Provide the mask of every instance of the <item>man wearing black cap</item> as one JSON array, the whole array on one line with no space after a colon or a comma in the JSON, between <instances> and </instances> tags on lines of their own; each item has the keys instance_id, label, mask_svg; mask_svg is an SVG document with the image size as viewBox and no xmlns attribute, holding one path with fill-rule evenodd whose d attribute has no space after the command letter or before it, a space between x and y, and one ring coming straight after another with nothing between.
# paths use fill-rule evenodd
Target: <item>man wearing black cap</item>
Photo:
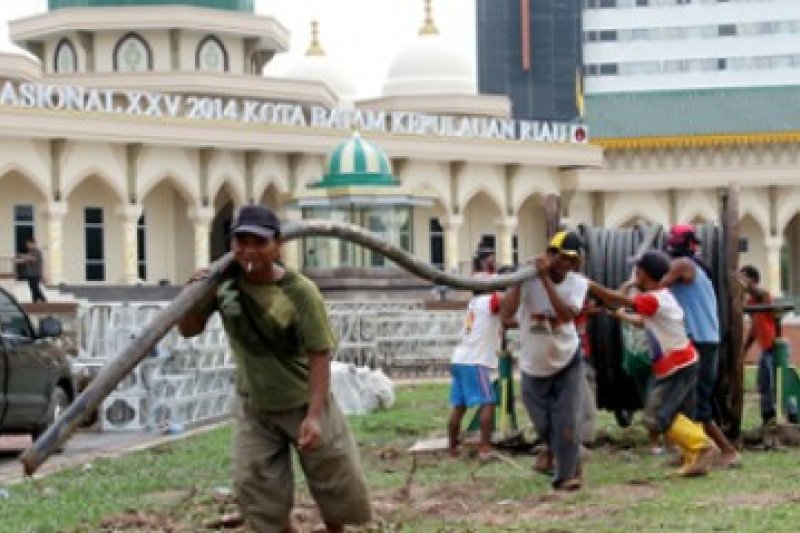
<instances>
[{"instance_id":1,"label":"man wearing black cap","mask_svg":"<svg viewBox=\"0 0 800 533\"><path fill-rule=\"evenodd\" d=\"M272 211L260 205L246 205L240 210L231 227L235 267L221 281L212 298L200 304L180 321L179 328L183 336L192 337L202 332L210 315L219 312L237 363L236 389L238 397L235 412L237 423L234 447L234 482L238 504L247 523L256 532L295 531L290 522L294 488L290 447L295 447L310 489L329 532L343 531L343 524L362 524L370 521L369 498L354 439L329 389L330 355L336 343L322 298L314 284L299 273L280 264L280 222ZM193 276L192 281L205 277L208 272L201 270Z\"/></svg>"},{"instance_id":2,"label":"man wearing black cap","mask_svg":"<svg viewBox=\"0 0 800 533\"><path fill-rule=\"evenodd\" d=\"M644 422L649 430L664 434L681 449L683 463L677 474L685 476L694 476L706 474L718 451L699 424L692 420L695 406L698 355L684 328L684 311L669 290L661 287L662 280L670 269L670 260L663 252L651 250L645 253L637 260L635 274L636 287L643 292L632 297L611 289L590 281L590 293L607 304L624 306L633 309L648 333L654 383L649 389L645 401Z\"/></svg>"},{"instance_id":3,"label":"man wearing black cap","mask_svg":"<svg viewBox=\"0 0 800 533\"><path fill-rule=\"evenodd\" d=\"M546 447L536 460L535 470L552 475L553 487L557 490L578 490L582 486L580 462L580 420L584 377L579 337L574 320L582 309L587 293L587 279L577 272L581 262L582 240L575 232L562 231L556 234L549 243L546 255L538 257L535 262L539 277L510 288L501 308L502 317L507 320L516 315L520 333L520 360L522 401Z\"/></svg>"}]
</instances>

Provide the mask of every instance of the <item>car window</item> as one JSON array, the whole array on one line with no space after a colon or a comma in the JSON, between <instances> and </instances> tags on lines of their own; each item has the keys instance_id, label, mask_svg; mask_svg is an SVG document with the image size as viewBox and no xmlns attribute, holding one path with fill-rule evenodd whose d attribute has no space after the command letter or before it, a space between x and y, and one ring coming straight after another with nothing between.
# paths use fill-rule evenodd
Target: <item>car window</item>
<instances>
[{"instance_id":1,"label":"car window","mask_svg":"<svg viewBox=\"0 0 800 533\"><path fill-rule=\"evenodd\" d=\"M11 300L7 294L0 292L0 332L5 336L32 337L28 321L20 308Z\"/></svg>"}]
</instances>

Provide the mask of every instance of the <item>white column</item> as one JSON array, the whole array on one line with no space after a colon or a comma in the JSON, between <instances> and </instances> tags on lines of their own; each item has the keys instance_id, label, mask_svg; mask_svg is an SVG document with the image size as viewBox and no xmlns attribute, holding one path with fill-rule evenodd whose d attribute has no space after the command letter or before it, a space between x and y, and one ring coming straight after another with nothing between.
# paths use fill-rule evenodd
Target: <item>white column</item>
<instances>
[{"instance_id":1,"label":"white column","mask_svg":"<svg viewBox=\"0 0 800 533\"><path fill-rule=\"evenodd\" d=\"M498 235L497 262L497 266L508 266L513 265L513 236L518 224L518 219L515 217L506 217L497 221Z\"/></svg>"},{"instance_id":2,"label":"white column","mask_svg":"<svg viewBox=\"0 0 800 533\"><path fill-rule=\"evenodd\" d=\"M458 272L460 264L459 246L460 230L463 224L463 216L459 215L450 215L449 219L443 222L444 229L445 245L445 268L447 272Z\"/></svg>"},{"instance_id":3,"label":"white column","mask_svg":"<svg viewBox=\"0 0 800 533\"><path fill-rule=\"evenodd\" d=\"M46 207L44 213L46 221L47 245L47 253L45 262L46 280L48 284L58 284L64 282L63 271L63 224L65 216L67 212L67 206L66 202L49 202Z\"/></svg>"},{"instance_id":4,"label":"white column","mask_svg":"<svg viewBox=\"0 0 800 533\"><path fill-rule=\"evenodd\" d=\"M299 270L303 267L302 248L302 239L295 239L282 244L281 256L282 260L287 267ZM302 221L302 213L299 208L286 206L283 210L281 217L281 223Z\"/></svg>"},{"instance_id":5,"label":"white column","mask_svg":"<svg viewBox=\"0 0 800 533\"><path fill-rule=\"evenodd\" d=\"M138 204L127 204L117 208L116 213L120 217L122 224L123 255L122 268L122 283L128 285L134 285L139 282L138 269L138 222L142 212L142 206Z\"/></svg>"},{"instance_id":6,"label":"white column","mask_svg":"<svg viewBox=\"0 0 800 533\"><path fill-rule=\"evenodd\" d=\"M211 226L214 216L214 212L213 208L207 207L191 207L188 214L194 225L194 241L195 269L205 268L209 265L210 257L210 244Z\"/></svg>"},{"instance_id":7,"label":"white column","mask_svg":"<svg viewBox=\"0 0 800 533\"><path fill-rule=\"evenodd\" d=\"M773 296L777 296L781 294L781 252L784 242L782 237L778 236L776 237L766 237L765 242L767 253L767 273L765 281L768 289Z\"/></svg>"}]
</instances>

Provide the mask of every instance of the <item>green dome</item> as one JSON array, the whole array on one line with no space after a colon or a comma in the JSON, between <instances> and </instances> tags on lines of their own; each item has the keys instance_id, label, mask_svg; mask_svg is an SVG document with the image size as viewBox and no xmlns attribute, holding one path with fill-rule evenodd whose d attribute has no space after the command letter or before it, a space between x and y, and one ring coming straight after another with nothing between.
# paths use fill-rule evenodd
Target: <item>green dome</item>
<instances>
[{"instance_id":1,"label":"green dome","mask_svg":"<svg viewBox=\"0 0 800 533\"><path fill-rule=\"evenodd\" d=\"M393 178L389 161L384 151L374 144L363 139L356 132L351 138L340 144L331 154L326 165L326 173L322 181L318 182L315 186L326 188L348 186L392 186L400 184Z\"/></svg>"},{"instance_id":2,"label":"green dome","mask_svg":"<svg viewBox=\"0 0 800 533\"><path fill-rule=\"evenodd\" d=\"M158 0L48 0L48 6L50 10L55 10L63 8L82 7L107 7L167 5L187 5L191 6L247 12L254 12L254 4L253 0L174 0L170 1Z\"/></svg>"}]
</instances>

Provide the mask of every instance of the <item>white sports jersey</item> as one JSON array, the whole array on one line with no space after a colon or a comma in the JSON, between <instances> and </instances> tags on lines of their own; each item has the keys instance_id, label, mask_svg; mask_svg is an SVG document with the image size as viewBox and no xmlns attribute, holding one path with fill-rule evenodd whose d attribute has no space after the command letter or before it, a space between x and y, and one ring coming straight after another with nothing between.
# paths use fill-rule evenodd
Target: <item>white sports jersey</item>
<instances>
[{"instance_id":1,"label":"white sports jersey","mask_svg":"<svg viewBox=\"0 0 800 533\"><path fill-rule=\"evenodd\" d=\"M469 302L461 341L455 349L452 359L453 364L481 365L491 368L497 368L497 355L502 346L503 324L499 314L500 298L497 292L473 297Z\"/></svg>"}]
</instances>

